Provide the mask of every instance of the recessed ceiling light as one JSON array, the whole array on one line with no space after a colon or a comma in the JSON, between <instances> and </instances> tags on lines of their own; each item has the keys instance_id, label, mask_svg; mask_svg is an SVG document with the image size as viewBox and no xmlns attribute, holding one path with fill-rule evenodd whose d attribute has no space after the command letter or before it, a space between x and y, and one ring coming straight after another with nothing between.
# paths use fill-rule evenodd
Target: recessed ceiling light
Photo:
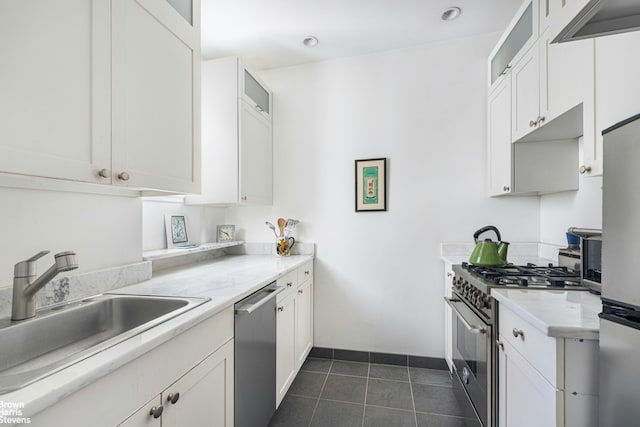
<instances>
[{"instance_id":1,"label":"recessed ceiling light","mask_svg":"<svg viewBox=\"0 0 640 427\"><path fill-rule=\"evenodd\" d=\"M444 21L450 21L456 19L461 13L461 8L459 7L455 7L455 6L447 9L442 13L441 18Z\"/></svg>"},{"instance_id":2,"label":"recessed ceiling light","mask_svg":"<svg viewBox=\"0 0 640 427\"><path fill-rule=\"evenodd\" d=\"M303 40L303 44L308 47L314 47L319 43L318 39L314 36L308 36Z\"/></svg>"}]
</instances>

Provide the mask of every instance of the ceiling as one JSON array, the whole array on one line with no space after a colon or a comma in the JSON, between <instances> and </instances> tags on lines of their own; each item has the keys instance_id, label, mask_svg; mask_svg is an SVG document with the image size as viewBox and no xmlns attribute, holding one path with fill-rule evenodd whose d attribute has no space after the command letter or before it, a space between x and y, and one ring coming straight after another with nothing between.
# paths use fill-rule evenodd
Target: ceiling
<instances>
[{"instance_id":1,"label":"ceiling","mask_svg":"<svg viewBox=\"0 0 640 427\"><path fill-rule=\"evenodd\" d=\"M202 0L202 55L206 59L233 55L243 57L247 63L256 69L268 69L408 47L436 41L470 36L504 30L520 5L520 1L513 0ZM454 21L445 22L440 19L442 12L450 6L462 7L462 14ZM319 44L312 48L305 47L301 41L310 34L319 38Z\"/></svg>"}]
</instances>

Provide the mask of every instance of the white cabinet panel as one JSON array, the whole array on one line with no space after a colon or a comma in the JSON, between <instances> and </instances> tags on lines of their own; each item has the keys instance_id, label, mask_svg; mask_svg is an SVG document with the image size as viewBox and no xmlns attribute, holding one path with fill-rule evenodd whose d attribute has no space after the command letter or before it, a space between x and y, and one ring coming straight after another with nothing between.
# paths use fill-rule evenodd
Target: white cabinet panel
<instances>
[{"instance_id":1,"label":"white cabinet panel","mask_svg":"<svg viewBox=\"0 0 640 427\"><path fill-rule=\"evenodd\" d=\"M240 156L240 190L241 201L254 204L270 205L272 201L273 188L272 129L271 124L261 116L260 112L243 100L241 106Z\"/></svg>"},{"instance_id":2,"label":"white cabinet panel","mask_svg":"<svg viewBox=\"0 0 640 427\"><path fill-rule=\"evenodd\" d=\"M511 179L512 172L511 167L512 159L511 148L511 75L509 74L489 97L488 102L488 130L489 152L489 191L490 195L497 195L510 192L512 184Z\"/></svg>"},{"instance_id":3,"label":"white cabinet panel","mask_svg":"<svg viewBox=\"0 0 640 427\"><path fill-rule=\"evenodd\" d=\"M540 80L539 51L534 45L513 69L511 79L512 77L512 140L515 141L532 131L538 124L538 119L540 115Z\"/></svg>"},{"instance_id":4,"label":"white cabinet panel","mask_svg":"<svg viewBox=\"0 0 640 427\"><path fill-rule=\"evenodd\" d=\"M103 182L97 173L98 169L110 169L111 160L110 147L110 92L111 88L110 73L110 2L106 0L65 0L53 2L46 0L0 2L0 50L3 54L0 70L0 115L2 122L0 129L0 171L28 175L91 182Z\"/></svg>"},{"instance_id":5,"label":"white cabinet panel","mask_svg":"<svg viewBox=\"0 0 640 427\"><path fill-rule=\"evenodd\" d=\"M295 311L296 299L293 294L277 304L277 325L276 364L276 406L278 406L284 397L296 374L295 343Z\"/></svg>"},{"instance_id":6,"label":"white cabinet panel","mask_svg":"<svg viewBox=\"0 0 640 427\"><path fill-rule=\"evenodd\" d=\"M297 290L296 299L296 305L295 344L296 366L298 370L302 365L310 351L313 345L313 280L310 279L300 285Z\"/></svg>"},{"instance_id":7,"label":"white cabinet panel","mask_svg":"<svg viewBox=\"0 0 640 427\"><path fill-rule=\"evenodd\" d=\"M124 185L187 192L198 192L199 124L198 116L199 46L199 33L178 15L165 0L126 0L113 3L113 162L114 182ZM129 180L119 179L124 171L129 175Z\"/></svg>"}]
</instances>

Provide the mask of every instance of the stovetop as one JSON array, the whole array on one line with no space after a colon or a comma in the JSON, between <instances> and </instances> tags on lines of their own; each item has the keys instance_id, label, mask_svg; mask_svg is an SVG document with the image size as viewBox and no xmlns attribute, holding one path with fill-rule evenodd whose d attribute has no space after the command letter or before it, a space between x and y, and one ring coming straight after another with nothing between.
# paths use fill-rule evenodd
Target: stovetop
<instances>
[{"instance_id":1,"label":"stovetop","mask_svg":"<svg viewBox=\"0 0 640 427\"><path fill-rule=\"evenodd\" d=\"M496 286L550 288L581 287L580 272L563 266L540 266L530 263L525 266L512 265L512 264L502 267L480 267L471 265L467 263L463 263L462 268L468 271L471 275L484 279L492 285Z\"/></svg>"},{"instance_id":2,"label":"stovetop","mask_svg":"<svg viewBox=\"0 0 640 427\"><path fill-rule=\"evenodd\" d=\"M480 267L471 265L466 262L461 265L453 265L455 276L453 282L453 290L475 308L479 310L487 317L491 316L491 311L494 307L493 298L489 297L491 289L498 288L535 289L566 290L589 290L582 285L579 271L560 266L540 266L533 264L529 264L521 266L510 264L503 267Z\"/></svg>"}]
</instances>

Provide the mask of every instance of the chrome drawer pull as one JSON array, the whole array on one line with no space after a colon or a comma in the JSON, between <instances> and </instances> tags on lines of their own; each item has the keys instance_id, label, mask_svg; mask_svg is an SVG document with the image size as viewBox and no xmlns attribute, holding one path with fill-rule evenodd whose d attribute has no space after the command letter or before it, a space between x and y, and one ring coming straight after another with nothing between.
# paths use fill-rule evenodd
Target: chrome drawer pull
<instances>
[{"instance_id":1,"label":"chrome drawer pull","mask_svg":"<svg viewBox=\"0 0 640 427\"><path fill-rule=\"evenodd\" d=\"M517 338L520 336L524 341L524 333L523 331L516 328L513 328L512 333L515 338Z\"/></svg>"}]
</instances>

